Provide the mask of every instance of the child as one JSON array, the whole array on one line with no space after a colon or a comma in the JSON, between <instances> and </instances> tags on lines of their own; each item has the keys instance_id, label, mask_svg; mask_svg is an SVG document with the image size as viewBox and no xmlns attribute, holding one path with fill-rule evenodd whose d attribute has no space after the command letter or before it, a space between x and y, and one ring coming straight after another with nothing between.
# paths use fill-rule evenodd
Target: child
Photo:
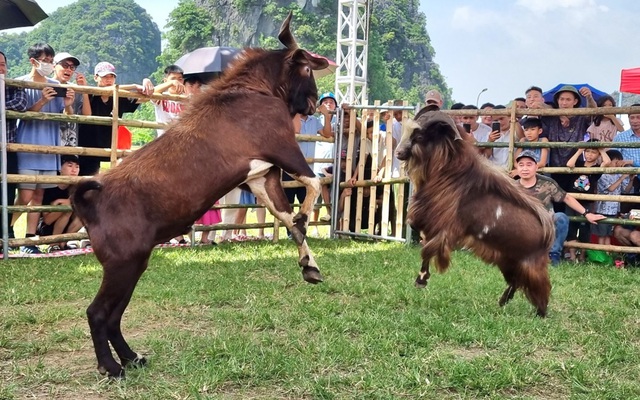
<instances>
[{"instance_id":1,"label":"child","mask_svg":"<svg viewBox=\"0 0 640 400\"><path fill-rule=\"evenodd\" d=\"M598 194L620 195L623 187L627 187L629 183L629 174L613 174L602 174L597 185ZM616 201L596 201L596 212L604 215L610 218L616 217L620 208L620 203ZM610 224L597 224L592 227L592 232L598 236L598 244L610 245L610 236L614 226ZM610 150L606 152L611 161L603 166L614 166L618 167L630 165L631 161L624 161L622 155L618 150Z\"/></svg>"},{"instance_id":2,"label":"child","mask_svg":"<svg viewBox=\"0 0 640 400\"><path fill-rule=\"evenodd\" d=\"M37 234L41 236L57 235L65 233L77 233L82 227L82 222L74 215L72 211L67 212L43 212L38 224ZM69 195L70 185L66 184L59 184L52 188L44 189L42 205L70 205ZM60 176L78 176L79 170L79 158L75 155L63 155L61 158L61 163ZM53 252L63 250L68 247L65 242L50 245L48 252Z\"/></svg>"},{"instance_id":3,"label":"child","mask_svg":"<svg viewBox=\"0 0 640 400\"><path fill-rule=\"evenodd\" d=\"M599 159L602 158L602 163L609 164L610 160L604 148L579 148L573 156L567 161L566 166L571 168L578 167L600 167ZM585 193L596 194L597 183L602 174L594 173L591 174L572 174L573 185L569 191L575 193ZM579 222L571 221L567 237L567 241L578 241L582 243L590 243L590 237L591 231L589 222ZM586 200L579 200L585 209L593 211L593 202ZM576 261L576 248L569 248L570 257L572 261ZM579 261L584 261L585 257L585 253L581 251ZM567 208L566 212L568 216L577 215ZM599 142L593 139L588 142Z\"/></svg>"},{"instance_id":4,"label":"child","mask_svg":"<svg viewBox=\"0 0 640 400\"><path fill-rule=\"evenodd\" d=\"M543 131L541 119L529 117L524 119L521 124L524 131L524 137L519 140L520 143L535 142L540 143L549 142L546 137L540 137ZM514 168L515 166L515 160L522 151L526 149L534 152L538 158L538 168L544 168L547 164L548 160L549 148L529 148L525 147L523 148L519 148L515 151L514 158Z\"/></svg>"}]
</instances>

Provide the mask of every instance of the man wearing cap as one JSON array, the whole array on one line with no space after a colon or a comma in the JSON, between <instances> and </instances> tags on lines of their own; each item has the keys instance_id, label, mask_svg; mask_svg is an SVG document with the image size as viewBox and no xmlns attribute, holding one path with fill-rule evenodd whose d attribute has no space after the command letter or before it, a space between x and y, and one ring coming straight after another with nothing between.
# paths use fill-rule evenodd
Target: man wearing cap
<instances>
[{"instance_id":1,"label":"man wearing cap","mask_svg":"<svg viewBox=\"0 0 640 400\"><path fill-rule=\"evenodd\" d=\"M66 233L75 233L79 231L82 226L81 220L74 216L72 211L66 212L43 212L38 225L37 233L41 236L56 235ZM56 187L45 189L42 204L45 205L70 205L70 191L71 185L67 184L58 184ZM75 155L62 155L61 160L60 176L78 176L79 170L79 158ZM62 243L50 245L49 252L65 249L66 245L63 241Z\"/></svg>"},{"instance_id":2,"label":"man wearing cap","mask_svg":"<svg viewBox=\"0 0 640 400\"><path fill-rule=\"evenodd\" d=\"M573 116L542 116L543 130L547 135L549 142L580 142L584 140L584 135L591 123L591 116L581 115L575 115ZM578 91L574 86L566 85L559 89L554 96L554 103L560 109L570 109L580 107L583 95L587 100L588 107L595 108L597 107L596 103L589 88L583 87ZM551 148L549 158L549 167L564 167L576 150L575 148ZM566 174L551 174L551 176L565 191L572 187L573 182L570 175Z\"/></svg>"},{"instance_id":3,"label":"man wearing cap","mask_svg":"<svg viewBox=\"0 0 640 400\"><path fill-rule=\"evenodd\" d=\"M84 86L88 84L83 73L75 71L80 64L80 62L78 58L66 52L56 53L54 60L54 79L56 79L62 84L69 84L75 73L76 80L76 84ZM75 122L60 122L60 129L61 145L66 146L77 146L78 124ZM83 94L76 92L73 106L74 114L81 114L82 110Z\"/></svg>"},{"instance_id":4,"label":"man wearing cap","mask_svg":"<svg viewBox=\"0 0 640 400\"><path fill-rule=\"evenodd\" d=\"M426 105L436 105L440 108L442 109L444 103L441 95L439 91L434 89L427 91L425 98L425 101Z\"/></svg>"},{"instance_id":5,"label":"man wearing cap","mask_svg":"<svg viewBox=\"0 0 640 400\"><path fill-rule=\"evenodd\" d=\"M573 197L564 190L552 179L542 175L537 175L537 169L538 157L532 150L524 150L516 157L516 169L520 178L518 183L530 194L540 200L543 205L549 212L553 214L555 226L556 237L550 252L551 263L555 266L560 262L564 243L568 233L569 220L566 214L561 212L554 212L552 202L562 202L587 219L590 223L595 224L606 217L602 215L591 213L584 207Z\"/></svg>"},{"instance_id":6,"label":"man wearing cap","mask_svg":"<svg viewBox=\"0 0 640 400\"><path fill-rule=\"evenodd\" d=\"M112 126L80 124L79 128L78 145L82 147L97 148L111 148L112 138ZM95 95L91 94L84 98L82 111L83 115L112 117L114 103L112 95ZM98 87L110 87L115 85L117 75L115 66L108 62L99 62L94 69L94 77ZM110 157L103 157L81 156L80 161L80 176L94 175L99 172L101 161L109 161ZM138 108L139 104L149 100L145 99L128 98L118 97L118 118L122 118L124 113L133 112ZM121 85L119 89L136 91L146 95L151 95L154 91L154 86L148 78L144 78L142 84Z\"/></svg>"}]
</instances>

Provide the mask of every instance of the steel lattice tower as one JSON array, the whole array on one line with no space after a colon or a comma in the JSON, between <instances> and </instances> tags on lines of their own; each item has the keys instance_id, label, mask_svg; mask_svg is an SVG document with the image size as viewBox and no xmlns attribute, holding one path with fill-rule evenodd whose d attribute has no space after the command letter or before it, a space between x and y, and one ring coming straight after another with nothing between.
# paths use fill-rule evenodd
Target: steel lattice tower
<instances>
[{"instance_id":1,"label":"steel lattice tower","mask_svg":"<svg viewBox=\"0 0 640 400\"><path fill-rule=\"evenodd\" d=\"M368 101L367 86L368 33L369 29L369 0L338 0L339 5L338 16L336 61L337 65L335 85L335 94L339 104L344 103L362 105Z\"/></svg>"}]
</instances>

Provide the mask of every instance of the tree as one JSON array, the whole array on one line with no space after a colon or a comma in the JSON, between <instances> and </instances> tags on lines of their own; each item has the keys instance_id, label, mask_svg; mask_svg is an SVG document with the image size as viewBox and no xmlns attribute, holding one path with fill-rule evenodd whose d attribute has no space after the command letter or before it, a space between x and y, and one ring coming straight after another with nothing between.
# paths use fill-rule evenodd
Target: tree
<instances>
[{"instance_id":1,"label":"tree","mask_svg":"<svg viewBox=\"0 0 640 400\"><path fill-rule=\"evenodd\" d=\"M20 46L19 51L11 51L9 76L14 77L26 73L29 69L26 53L29 46L37 42L47 42L58 52L66 51L78 57L81 62L79 69L89 77L93 76L93 68L99 61L108 61L116 65L119 82L124 83L140 82L159 68L156 59L160 53L161 38L159 29L147 12L133 0L81 0L55 11L36 28L26 34L1 36L0 45L5 46L4 39L15 39Z\"/></svg>"}]
</instances>

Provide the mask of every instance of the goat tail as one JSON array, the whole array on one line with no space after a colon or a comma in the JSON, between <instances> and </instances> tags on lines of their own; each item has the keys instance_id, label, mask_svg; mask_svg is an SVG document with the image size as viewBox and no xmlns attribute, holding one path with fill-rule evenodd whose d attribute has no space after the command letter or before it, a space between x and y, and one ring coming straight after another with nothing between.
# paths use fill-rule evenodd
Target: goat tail
<instances>
[{"instance_id":1,"label":"goat tail","mask_svg":"<svg viewBox=\"0 0 640 400\"><path fill-rule=\"evenodd\" d=\"M71 197L71 203L75 213L78 215L85 225L91 224L96 222L98 217L95 209L96 197L97 193L89 194L89 192L101 192L103 187L100 182L93 180L85 180L76 185Z\"/></svg>"},{"instance_id":2,"label":"goat tail","mask_svg":"<svg viewBox=\"0 0 640 400\"><path fill-rule=\"evenodd\" d=\"M544 245L547 249L551 249L555 239L555 224L552 215L545 210L538 213L543 230L543 234L542 236Z\"/></svg>"},{"instance_id":3,"label":"goat tail","mask_svg":"<svg viewBox=\"0 0 640 400\"><path fill-rule=\"evenodd\" d=\"M547 308L551 290L551 286L548 269L548 253L544 251L523 261L520 266L518 287L520 286L529 302L536 307L538 316L542 317L546 316Z\"/></svg>"}]
</instances>

